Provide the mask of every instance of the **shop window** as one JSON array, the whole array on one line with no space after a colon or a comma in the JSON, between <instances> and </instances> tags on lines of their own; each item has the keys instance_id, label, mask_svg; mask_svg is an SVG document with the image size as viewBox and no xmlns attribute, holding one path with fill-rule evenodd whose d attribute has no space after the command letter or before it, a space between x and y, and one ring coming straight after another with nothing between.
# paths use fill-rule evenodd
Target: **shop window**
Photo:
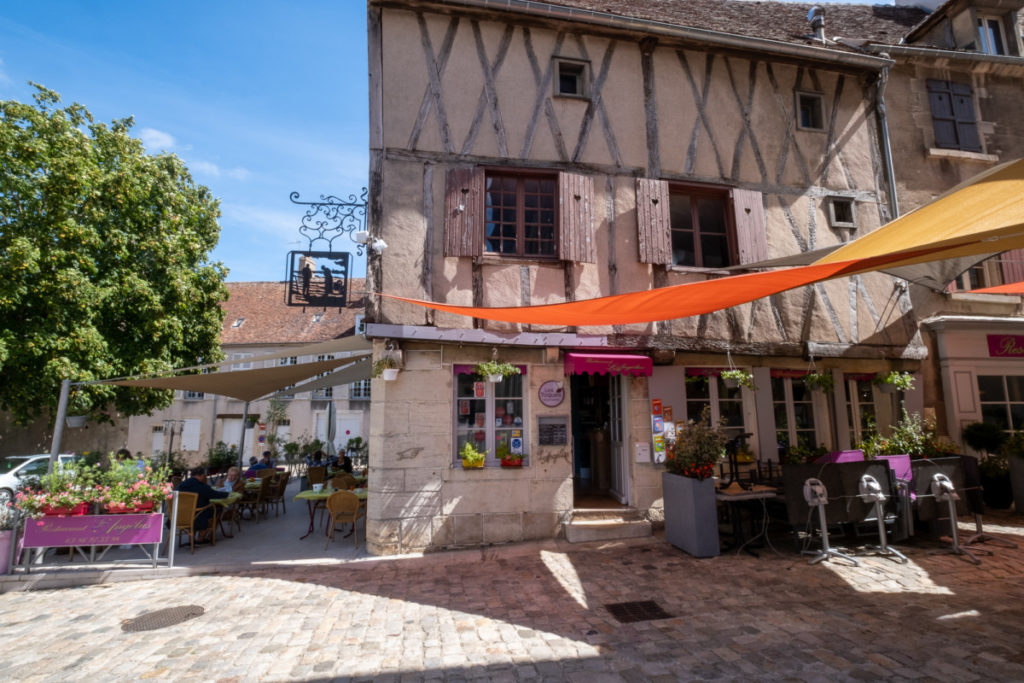
<instances>
[{"instance_id":1,"label":"shop window","mask_svg":"<svg viewBox=\"0 0 1024 683\"><path fill-rule=\"evenodd\" d=\"M561 96L583 98L588 98L588 79L589 65L586 61L570 60L556 57L555 62L557 77L554 84L554 95Z\"/></svg>"},{"instance_id":2,"label":"shop window","mask_svg":"<svg viewBox=\"0 0 1024 683\"><path fill-rule=\"evenodd\" d=\"M745 428L742 398L742 387L728 388L718 375L720 370L701 368L687 368L684 388L686 399L686 420L699 420L705 406L710 406L711 420L712 425L721 425L722 430L731 439L749 431Z\"/></svg>"},{"instance_id":3,"label":"shop window","mask_svg":"<svg viewBox=\"0 0 1024 683\"><path fill-rule=\"evenodd\" d=\"M876 426L876 414L874 404L873 375L852 377L847 375L845 379L847 407L847 415L852 444L858 443L868 436Z\"/></svg>"},{"instance_id":4,"label":"shop window","mask_svg":"<svg viewBox=\"0 0 1024 683\"><path fill-rule=\"evenodd\" d=\"M1024 431L1024 376L1016 375L978 375L977 380L982 421L995 424L1007 432Z\"/></svg>"},{"instance_id":5,"label":"shop window","mask_svg":"<svg viewBox=\"0 0 1024 683\"><path fill-rule=\"evenodd\" d=\"M456 368L455 383L455 450L453 454L453 466L461 466L459 452L466 443L471 443L476 450L487 451L485 466L500 466L500 459L495 456L499 446L506 446L511 453L516 451L516 443L521 444L520 451L526 454L526 424L524 392L525 374L507 376L502 381L493 383L477 378L467 366L467 372L463 372L461 367ZM526 369L520 366L521 372Z\"/></svg>"},{"instance_id":6,"label":"shop window","mask_svg":"<svg viewBox=\"0 0 1024 683\"><path fill-rule=\"evenodd\" d=\"M1007 55L1005 44L1002 23L998 17L984 16L979 16L977 19L979 38L979 50L985 54L994 55Z\"/></svg>"},{"instance_id":7,"label":"shop window","mask_svg":"<svg viewBox=\"0 0 1024 683\"><path fill-rule=\"evenodd\" d=\"M445 224L445 255L450 257L469 256L489 256L549 261L596 262L593 208L593 178L582 174L530 172L513 169L459 168L449 169L446 175Z\"/></svg>"},{"instance_id":8,"label":"shop window","mask_svg":"<svg viewBox=\"0 0 1024 683\"><path fill-rule=\"evenodd\" d=\"M812 449L817 447L814 411L811 390L806 387L801 379L784 375L789 374L772 372L771 385L777 443L780 454L789 448Z\"/></svg>"},{"instance_id":9,"label":"shop window","mask_svg":"<svg viewBox=\"0 0 1024 683\"><path fill-rule=\"evenodd\" d=\"M803 130L822 131L825 129L824 98L820 93L798 92L796 94L797 105L798 127Z\"/></svg>"},{"instance_id":10,"label":"shop window","mask_svg":"<svg viewBox=\"0 0 1024 683\"><path fill-rule=\"evenodd\" d=\"M767 258L767 247L763 201L761 192L736 188L675 184L656 179L638 178L636 182L636 205L639 260L644 263L713 269L761 261Z\"/></svg>"},{"instance_id":11,"label":"shop window","mask_svg":"<svg viewBox=\"0 0 1024 683\"><path fill-rule=\"evenodd\" d=\"M935 139L935 147L978 152L982 151L975 113L972 89L969 85L942 80L928 79L927 85Z\"/></svg>"}]
</instances>

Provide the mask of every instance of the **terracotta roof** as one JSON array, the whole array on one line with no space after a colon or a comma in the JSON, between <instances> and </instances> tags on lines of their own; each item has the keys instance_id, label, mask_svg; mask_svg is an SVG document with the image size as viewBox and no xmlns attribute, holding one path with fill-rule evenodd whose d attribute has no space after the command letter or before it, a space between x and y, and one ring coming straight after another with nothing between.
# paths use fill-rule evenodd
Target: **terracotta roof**
<instances>
[{"instance_id":1,"label":"terracotta roof","mask_svg":"<svg viewBox=\"0 0 1024 683\"><path fill-rule=\"evenodd\" d=\"M550 4L681 26L807 45L819 44L813 38L807 16L814 3L758 2L746 0L546 0ZM913 7L820 3L825 15L825 36L830 39L837 36L855 41L864 40L875 43L894 44L928 15L923 10Z\"/></svg>"},{"instance_id":2,"label":"terracotta roof","mask_svg":"<svg viewBox=\"0 0 1024 683\"><path fill-rule=\"evenodd\" d=\"M356 316L363 313L363 296L365 285L364 279L349 279L348 306L341 309L335 308L288 306L286 302L286 282L226 282L229 299L222 304L225 314L220 341L224 345L301 343L324 341L354 334ZM316 314L323 314L319 322L314 322ZM241 318L246 319L237 327L233 326Z\"/></svg>"}]
</instances>

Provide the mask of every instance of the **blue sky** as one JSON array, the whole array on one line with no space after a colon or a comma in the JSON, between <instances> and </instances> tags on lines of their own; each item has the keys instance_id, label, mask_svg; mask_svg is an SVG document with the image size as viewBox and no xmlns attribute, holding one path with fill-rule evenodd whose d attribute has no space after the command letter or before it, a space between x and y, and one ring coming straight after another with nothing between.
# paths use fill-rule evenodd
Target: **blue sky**
<instances>
[{"instance_id":1,"label":"blue sky","mask_svg":"<svg viewBox=\"0 0 1024 683\"><path fill-rule=\"evenodd\" d=\"M221 239L212 257L228 266L230 281L284 280L287 251L306 247L297 230L303 211L287 198L292 190L311 200L322 194L357 195L367 183L368 136L365 4L359 0L303 0L299 2L256 0L179 0L173 3L115 0L11 0L0 8L0 98L30 101L32 80L60 93L65 103L80 102L102 122L130 115L135 119L134 132L153 153L164 149L183 158L197 182L207 186L221 201ZM365 266L358 260L353 274L361 276Z\"/></svg>"}]
</instances>

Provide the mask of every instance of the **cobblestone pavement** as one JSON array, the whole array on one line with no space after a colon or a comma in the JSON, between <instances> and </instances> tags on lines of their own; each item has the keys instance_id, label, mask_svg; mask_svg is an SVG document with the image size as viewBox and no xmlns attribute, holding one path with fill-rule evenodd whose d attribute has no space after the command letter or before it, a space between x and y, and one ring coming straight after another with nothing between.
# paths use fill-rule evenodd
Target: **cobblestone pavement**
<instances>
[{"instance_id":1,"label":"cobblestone pavement","mask_svg":"<svg viewBox=\"0 0 1024 683\"><path fill-rule=\"evenodd\" d=\"M928 553L936 546L904 547L911 561L905 565L880 557L864 558L859 568L836 561L809 566L806 559L788 551L695 560L655 538L625 544L578 546L555 542L431 555L419 558L263 569L0 595L0 680L34 681L158 679L235 681L332 680L557 680L580 681L765 680L812 681L907 679L923 681L1024 680L1024 550L998 548L977 567L954 555ZM121 623L160 608L200 605L206 613L179 624L145 632L123 632ZM611 603L653 600L672 617L620 624L605 606ZM986 529L1024 542L1024 528L1008 523Z\"/></svg>"}]
</instances>

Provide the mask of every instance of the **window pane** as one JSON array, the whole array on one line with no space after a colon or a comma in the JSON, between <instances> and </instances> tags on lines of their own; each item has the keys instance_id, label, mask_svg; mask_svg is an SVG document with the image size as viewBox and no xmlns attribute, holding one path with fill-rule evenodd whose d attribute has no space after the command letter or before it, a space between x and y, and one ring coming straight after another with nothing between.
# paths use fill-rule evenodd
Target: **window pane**
<instances>
[{"instance_id":1,"label":"window pane","mask_svg":"<svg viewBox=\"0 0 1024 683\"><path fill-rule=\"evenodd\" d=\"M710 398L710 391L707 377L694 375L692 376L688 375L685 384L685 391L687 399L706 398Z\"/></svg>"},{"instance_id":2,"label":"window pane","mask_svg":"<svg viewBox=\"0 0 1024 683\"><path fill-rule=\"evenodd\" d=\"M1002 376L985 376L979 375L977 379L979 392L980 401L984 402L999 401L1005 401L1006 397Z\"/></svg>"},{"instance_id":3,"label":"window pane","mask_svg":"<svg viewBox=\"0 0 1024 683\"><path fill-rule=\"evenodd\" d=\"M696 262L694 246L694 236L692 232L680 232L672 230L672 239L673 265L695 266Z\"/></svg>"},{"instance_id":4,"label":"window pane","mask_svg":"<svg viewBox=\"0 0 1024 683\"><path fill-rule=\"evenodd\" d=\"M813 412L811 404L805 403L796 403L794 406L794 414L795 426L799 429L806 429L813 428L814 424L813 417Z\"/></svg>"},{"instance_id":5,"label":"window pane","mask_svg":"<svg viewBox=\"0 0 1024 683\"><path fill-rule=\"evenodd\" d=\"M1024 376L1006 376L1006 382L1009 401L1014 402L1019 402L1024 401Z\"/></svg>"},{"instance_id":6,"label":"window pane","mask_svg":"<svg viewBox=\"0 0 1024 683\"><path fill-rule=\"evenodd\" d=\"M786 405L784 402L777 402L774 406L775 424L778 429L786 429L788 426L788 415Z\"/></svg>"},{"instance_id":7,"label":"window pane","mask_svg":"<svg viewBox=\"0 0 1024 683\"><path fill-rule=\"evenodd\" d=\"M1020 403L1010 403L1009 407L1011 422L1010 428L1016 431L1019 430L1024 429L1024 404Z\"/></svg>"},{"instance_id":8,"label":"window pane","mask_svg":"<svg viewBox=\"0 0 1024 683\"><path fill-rule=\"evenodd\" d=\"M712 233L726 235L726 225L723 202L716 198L700 198L698 201L698 212L699 228L702 235Z\"/></svg>"},{"instance_id":9,"label":"window pane","mask_svg":"<svg viewBox=\"0 0 1024 683\"><path fill-rule=\"evenodd\" d=\"M701 233L701 244L702 266L706 268L710 268L727 267L730 263L728 241L725 235L706 235Z\"/></svg>"},{"instance_id":10,"label":"window pane","mask_svg":"<svg viewBox=\"0 0 1024 683\"><path fill-rule=\"evenodd\" d=\"M1007 414L1007 408L1006 404L982 404L981 409L983 422L990 422L997 425L1004 430L1009 430L1010 426Z\"/></svg>"}]
</instances>

